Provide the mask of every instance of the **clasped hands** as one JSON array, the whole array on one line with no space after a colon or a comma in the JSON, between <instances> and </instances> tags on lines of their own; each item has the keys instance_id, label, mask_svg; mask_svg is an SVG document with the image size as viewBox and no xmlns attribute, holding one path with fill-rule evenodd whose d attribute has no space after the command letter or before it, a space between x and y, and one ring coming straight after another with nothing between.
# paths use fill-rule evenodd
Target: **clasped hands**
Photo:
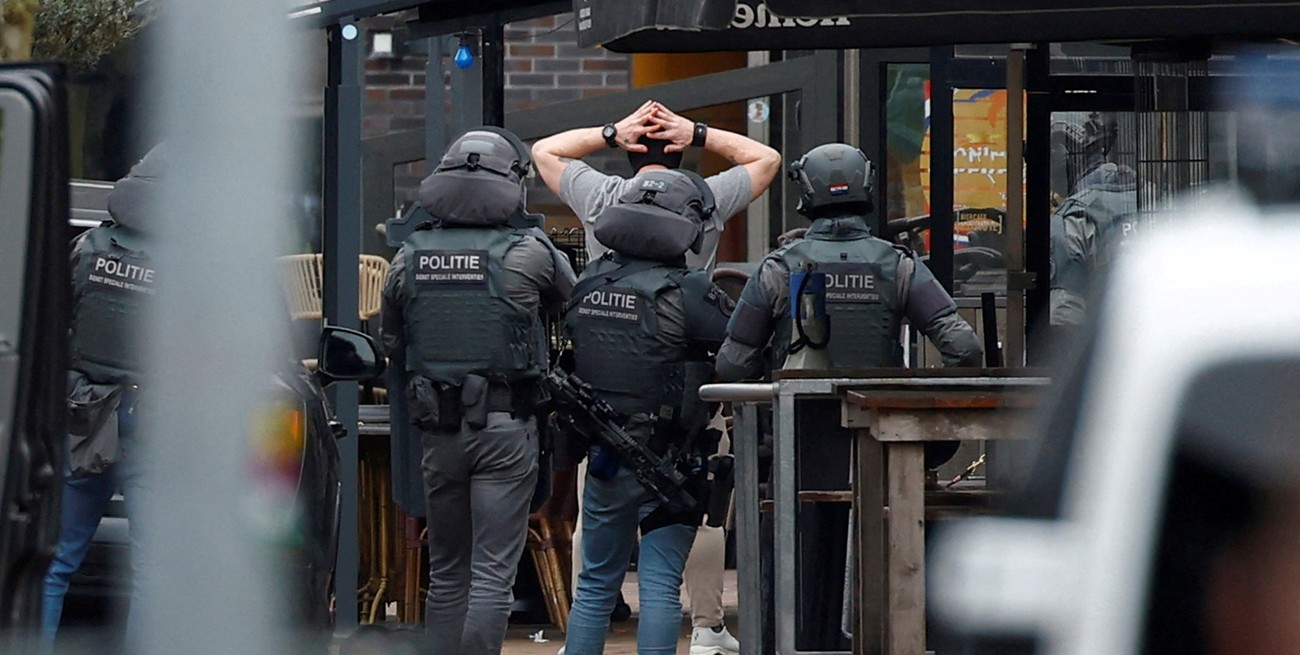
<instances>
[{"instance_id":1,"label":"clasped hands","mask_svg":"<svg viewBox=\"0 0 1300 655\"><path fill-rule=\"evenodd\" d=\"M644 136L654 139L671 142L663 149L669 153L681 152L691 145L694 138L695 122L677 114L658 102L651 100L615 124L617 134L615 139L619 147L630 152L647 152L648 148L637 142Z\"/></svg>"}]
</instances>

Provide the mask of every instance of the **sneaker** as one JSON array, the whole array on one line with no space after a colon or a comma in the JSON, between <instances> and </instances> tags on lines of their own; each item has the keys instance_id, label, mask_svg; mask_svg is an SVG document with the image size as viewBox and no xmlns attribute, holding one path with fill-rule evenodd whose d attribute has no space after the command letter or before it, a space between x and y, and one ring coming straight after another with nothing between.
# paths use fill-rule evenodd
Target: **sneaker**
<instances>
[{"instance_id":1,"label":"sneaker","mask_svg":"<svg viewBox=\"0 0 1300 655\"><path fill-rule=\"evenodd\" d=\"M739 655L740 645L737 639L732 636L724 625L711 628L694 628L692 632L690 655Z\"/></svg>"},{"instance_id":2,"label":"sneaker","mask_svg":"<svg viewBox=\"0 0 1300 655\"><path fill-rule=\"evenodd\" d=\"M566 647L562 647L558 650L557 655L565 655Z\"/></svg>"}]
</instances>

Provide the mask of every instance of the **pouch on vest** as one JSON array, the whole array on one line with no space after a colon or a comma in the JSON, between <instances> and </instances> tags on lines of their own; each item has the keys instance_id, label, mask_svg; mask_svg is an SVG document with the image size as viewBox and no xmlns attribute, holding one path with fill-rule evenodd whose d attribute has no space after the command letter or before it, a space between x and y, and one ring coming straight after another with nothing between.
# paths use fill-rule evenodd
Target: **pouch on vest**
<instances>
[{"instance_id":1,"label":"pouch on vest","mask_svg":"<svg viewBox=\"0 0 1300 655\"><path fill-rule=\"evenodd\" d=\"M699 394L699 388L712 381L714 373L712 364L708 362L688 362L683 365L684 380L679 415L679 427L688 435L696 435L708 425L712 415L710 404L700 399Z\"/></svg>"},{"instance_id":2,"label":"pouch on vest","mask_svg":"<svg viewBox=\"0 0 1300 655\"><path fill-rule=\"evenodd\" d=\"M425 431L458 432L460 428L462 412L459 387L444 387L423 376L415 376L408 385L408 399L410 419L413 424Z\"/></svg>"},{"instance_id":3,"label":"pouch on vest","mask_svg":"<svg viewBox=\"0 0 1300 655\"><path fill-rule=\"evenodd\" d=\"M117 415L122 397L122 388L114 384L92 384L82 373L71 371L68 379L69 435L69 468L73 478L103 473L113 464L121 459L121 453Z\"/></svg>"},{"instance_id":4,"label":"pouch on vest","mask_svg":"<svg viewBox=\"0 0 1300 655\"><path fill-rule=\"evenodd\" d=\"M425 179L420 186L419 195L422 207L434 217L449 225L486 226L506 225L522 206L522 191L518 182L510 178L489 172L475 172L456 170L439 172Z\"/></svg>"},{"instance_id":5,"label":"pouch on vest","mask_svg":"<svg viewBox=\"0 0 1300 655\"><path fill-rule=\"evenodd\" d=\"M657 261L670 261L682 256L689 250L697 249L703 234L702 225L697 221L652 204L616 204L608 207L595 218L593 233L597 241L614 251L628 256Z\"/></svg>"},{"instance_id":6,"label":"pouch on vest","mask_svg":"<svg viewBox=\"0 0 1300 655\"><path fill-rule=\"evenodd\" d=\"M461 404L464 409L464 420L469 429L480 430L487 426L489 381L484 377L474 374L468 374L462 383L460 398Z\"/></svg>"}]
</instances>

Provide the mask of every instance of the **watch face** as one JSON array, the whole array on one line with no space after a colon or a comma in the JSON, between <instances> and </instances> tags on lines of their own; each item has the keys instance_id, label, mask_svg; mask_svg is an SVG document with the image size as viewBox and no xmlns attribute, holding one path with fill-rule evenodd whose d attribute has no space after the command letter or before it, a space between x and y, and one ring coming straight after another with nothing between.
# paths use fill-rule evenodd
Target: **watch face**
<instances>
[{"instance_id":1,"label":"watch face","mask_svg":"<svg viewBox=\"0 0 1300 655\"><path fill-rule=\"evenodd\" d=\"M602 134L603 138L608 141L613 140L617 133L616 128L612 125L606 125L603 129Z\"/></svg>"}]
</instances>

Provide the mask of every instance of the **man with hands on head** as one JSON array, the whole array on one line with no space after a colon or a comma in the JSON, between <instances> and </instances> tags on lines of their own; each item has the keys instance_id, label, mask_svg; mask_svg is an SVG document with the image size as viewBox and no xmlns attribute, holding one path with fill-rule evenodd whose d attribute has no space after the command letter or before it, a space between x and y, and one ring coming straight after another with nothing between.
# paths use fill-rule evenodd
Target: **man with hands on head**
<instances>
[{"instance_id":1,"label":"man with hands on head","mask_svg":"<svg viewBox=\"0 0 1300 655\"><path fill-rule=\"evenodd\" d=\"M648 101L632 113L614 124L566 131L538 141L533 148L534 163L547 186L572 208L589 232L596 216L629 188L631 179L598 172L581 160L605 148L620 148L626 151L634 174L651 170L680 168L685 149L697 147L725 158L733 167L705 179L717 202L716 212L705 226L704 243L699 253L688 253L687 266L710 270L714 267L720 236L727 221L742 211L766 190L781 169L781 156L773 149L748 137L684 118L655 101ZM593 261L608 252L608 248L595 239L586 239L588 261Z\"/></svg>"},{"instance_id":2,"label":"man with hands on head","mask_svg":"<svg viewBox=\"0 0 1300 655\"><path fill-rule=\"evenodd\" d=\"M725 158L733 166L704 180L714 196L715 208L705 220L700 248L684 253L687 268L712 271L716 263L718 246L725 223L765 192L782 167L779 152L748 137L684 118L656 101L648 101L625 118L605 126L573 129L538 141L533 148L534 163L545 184L572 208L591 236L597 216L626 193L633 190L639 177L651 171L680 168L686 148L697 147ZM721 596L725 555L725 535L722 528L700 527L686 564L685 579L693 627L691 655L736 655L740 645L725 628ZM604 174L580 160L606 148L619 148L625 151L635 178ZM576 483L578 498L583 498L586 461L575 471L555 475L555 497L567 497L569 488ZM588 262L595 262L611 250L595 237L586 239ZM574 579L581 570L582 523L573 536ZM729 451L729 440L724 436L719 443L719 455Z\"/></svg>"}]
</instances>

